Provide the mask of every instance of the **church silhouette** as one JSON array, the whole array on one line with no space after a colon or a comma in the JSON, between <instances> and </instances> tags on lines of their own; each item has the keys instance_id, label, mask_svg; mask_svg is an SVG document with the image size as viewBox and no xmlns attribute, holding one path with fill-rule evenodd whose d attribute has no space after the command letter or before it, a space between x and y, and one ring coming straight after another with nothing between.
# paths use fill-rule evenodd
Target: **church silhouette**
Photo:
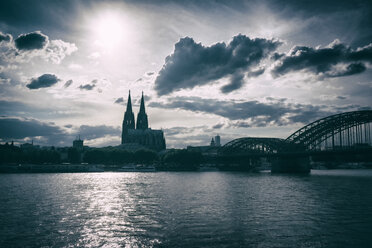
<instances>
[{"instance_id":1,"label":"church silhouette","mask_svg":"<svg viewBox=\"0 0 372 248\"><path fill-rule=\"evenodd\" d=\"M166 149L166 145L164 135L162 130L154 130L148 127L148 118L145 109L144 97L143 92L141 98L140 109L137 116L137 124L135 121L134 114L132 110L131 96L129 91L127 106L124 116L122 127L122 139L121 143L124 148L145 148L153 150L158 151Z\"/></svg>"}]
</instances>

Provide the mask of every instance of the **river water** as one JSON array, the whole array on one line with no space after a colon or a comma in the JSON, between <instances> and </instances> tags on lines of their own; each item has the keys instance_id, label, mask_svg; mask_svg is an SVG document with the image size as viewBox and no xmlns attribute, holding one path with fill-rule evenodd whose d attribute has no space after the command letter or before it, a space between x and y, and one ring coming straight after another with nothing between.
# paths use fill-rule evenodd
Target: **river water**
<instances>
[{"instance_id":1,"label":"river water","mask_svg":"<svg viewBox=\"0 0 372 248\"><path fill-rule=\"evenodd\" d=\"M289 175L273 175L269 173L192 172L120 173L0 174L0 247L251 247L372 247L372 170L331 170L317 171L313 170L309 176Z\"/></svg>"}]
</instances>

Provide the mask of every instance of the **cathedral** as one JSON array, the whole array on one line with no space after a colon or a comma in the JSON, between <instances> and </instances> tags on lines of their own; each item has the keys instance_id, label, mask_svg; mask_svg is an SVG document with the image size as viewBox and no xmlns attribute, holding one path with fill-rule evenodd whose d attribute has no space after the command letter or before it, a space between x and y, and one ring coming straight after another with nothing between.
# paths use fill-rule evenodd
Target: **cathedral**
<instances>
[{"instance_id":1,"label":"cathedral","mask_svg":"<svg viewBox=\"0 0 372 248\"><path fill-rule=\"evenodd\" d=\"M127 106L122 126L122 139L121 143L123 147L141 147L157 151L164 150L166 147L164 135L162 130L153 130L150 128L148 128L148 118L145 110L144 97L142 91L142 95L139 112L137 116L137 123L135 123L134 112L133 114L132 108L130 92L129 93Z\"/></svg>"}]
</instances>

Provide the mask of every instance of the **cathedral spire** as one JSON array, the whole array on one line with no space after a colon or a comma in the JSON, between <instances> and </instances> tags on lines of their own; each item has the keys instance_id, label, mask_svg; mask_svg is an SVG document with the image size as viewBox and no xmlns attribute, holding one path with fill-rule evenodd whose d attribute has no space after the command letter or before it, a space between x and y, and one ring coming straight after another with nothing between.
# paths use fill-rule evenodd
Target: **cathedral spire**
<instances>
[{"instance_id":1,"label":"cathedral spire","mask_svg":"<svg viewBox=\"0 0 372 248\"><path fill-rule=\"evenodd\" d=\"M132 107L131 100L130 89L129 92L127 104L127 108L126 111L132 112Z\"/></svg>"},{"instance_id":2,"label":"cathedral spire","mask_svg":"<svg viewBox=\"0 0 372 248\"><path fill-rule=\"evenodd\" d=\"M126 113L125 111L122 127L122 144L124 143L126 135L127 134L129 129L134 129L135 127L134 112L133 114L131 101L130 90L129 92L127 106Z\"/></svg>"},{"instance_id":3,"label":"cathedral spire","mask_svg":"<svg viewBox=\"0 0 372 248\"><path fill-rule=\"evenodd\" d=\"M144 112L145 114L145 112L144 97L143 92L142 90L142 95L141 99L140 108L139 112Z\"/></svg>"},{"instance_id":4,"label":"cathedral spire","mask_svg":"<svg viewBox=\"0 0 372 248\"><path fill-rule=\"evenodd\" d=\"M148 129L148 119L147 115L145 111L144 96L142 91L142 94L140 108L139 112L137 116L137 120L136 129L141 129L143 130Z\"/></svg>"}]
</instances>

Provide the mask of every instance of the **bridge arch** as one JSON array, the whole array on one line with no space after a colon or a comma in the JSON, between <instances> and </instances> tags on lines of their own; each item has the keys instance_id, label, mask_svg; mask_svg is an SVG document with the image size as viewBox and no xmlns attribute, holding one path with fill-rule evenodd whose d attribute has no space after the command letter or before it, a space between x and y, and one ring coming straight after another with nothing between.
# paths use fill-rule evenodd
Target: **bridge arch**
<instances>
[{"instance_id":1,"label":"bridge arch","mask_svg":"<svg viewBox=\"0 0 372 248\"><path fill-rule=\"evenodd\" d=\"M289 136L285 141L300 145L304 147L308 150L335 149L345 147L350 147L356 144L362 145L363 144L371 144L371 134L372 110L364 110L358 111L347 112L326 117L313 122L301 128Z\"/></svg>"},{"instance_id":2,"label":"bridge arch","mask_svg":"<svg viewBox=\"0 0 372 248\"><path fill-rule=\"evenodd\" d=\"M219 154L223 155L252 154L273 154L281 152L286 152L295 150L299 150L301 147L293 144L283 139L276 138L252 137L246 137L242 138L235 139L227 143L219 149Z\"/></svg>"}]
</instances>

